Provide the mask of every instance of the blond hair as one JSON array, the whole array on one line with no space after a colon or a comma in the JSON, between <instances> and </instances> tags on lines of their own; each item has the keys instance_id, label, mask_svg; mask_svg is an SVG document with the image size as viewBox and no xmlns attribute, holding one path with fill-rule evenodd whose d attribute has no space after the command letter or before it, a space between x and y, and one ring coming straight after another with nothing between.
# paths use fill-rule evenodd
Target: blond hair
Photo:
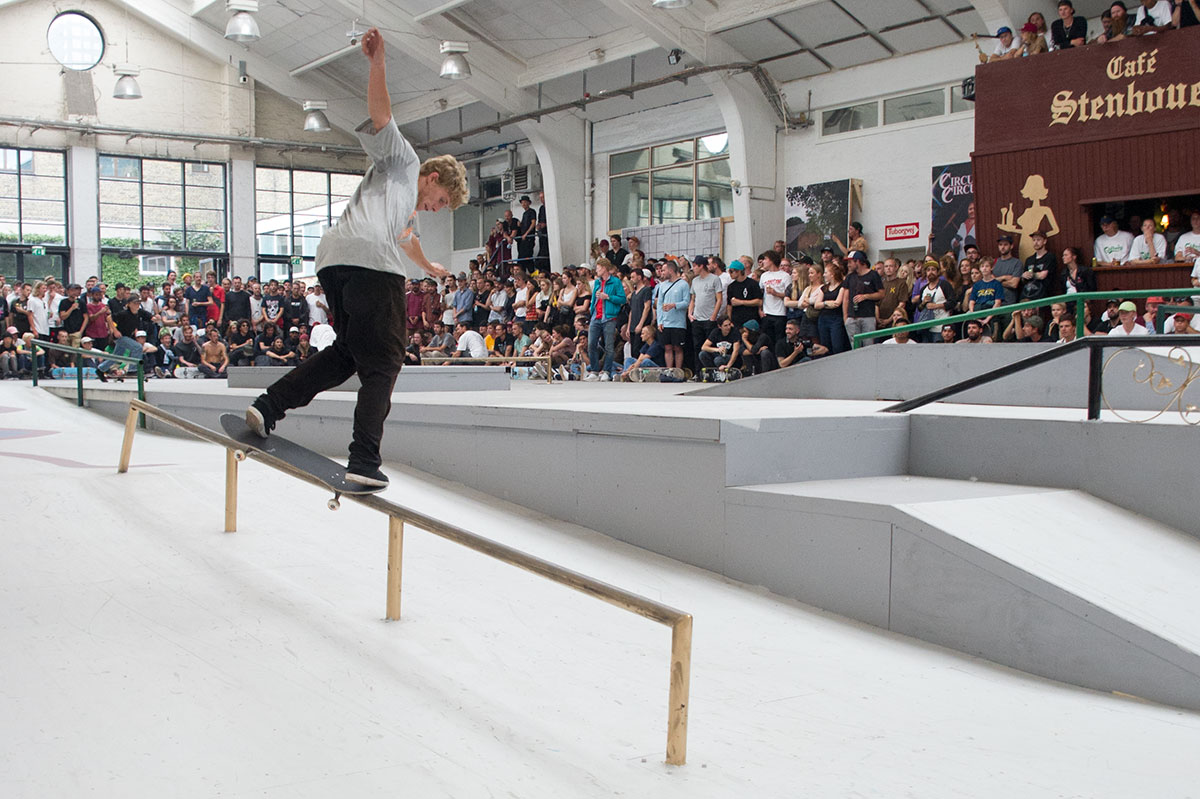
<instances>
[{"instance_id":1,"label":"blond hair","mask_svg":"<svg viewBox=\"0 0 1200 799\"><path fill-rule=\"evenodd\" d=\"M421 164L420 175L424 176L436 172L438 175L437 184L446 190L449 196L449 209L454 210L465 204L468 199L468 188L466 171L464 165L451 155L442 155L429 158Z\"/></svg>"}]
</instances>

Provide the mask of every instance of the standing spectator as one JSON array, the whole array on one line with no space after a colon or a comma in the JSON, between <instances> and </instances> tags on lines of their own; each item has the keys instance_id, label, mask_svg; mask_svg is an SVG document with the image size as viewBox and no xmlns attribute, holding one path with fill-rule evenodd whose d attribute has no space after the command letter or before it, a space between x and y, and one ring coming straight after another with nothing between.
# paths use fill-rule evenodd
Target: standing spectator
<instances>
[{"instance_id":1,"label":"standing spectator","mask_svg":"<svg viewBox=\"0 0 1200 799\"><path fill-rule=\"evenodd\" d=\"M990 260L984 259L980 264L981 279L973 284L969 303L969 311L974 312L989 309L998 308L1003 304L1004 286L995 278ZM996 334L994 329L999 317L994 314L978 320L982 328L989 331L989 337Z\"/></svg>"},{"instance_id":2,"label":"standing spectator","mask_svg":"<svg viewBox=\"0 0 1200 799\"><path fill-rule=\"evenodd\" d=\"M691 282L688 317L691 322L693 348L697 356L708 336L715 327L725 308L725 288L722 283L720 276L714 273L714 264L710 261L705 261L696 271Z\"/></svg>"},{"instance_id":3,"label":"standing spectator","mask_svg":"<svg viewBox=\"0 0 1200 799\"><path fill-rule=\"evenodd\" d=\"M78 283L71 283L67 289L67 296L60 301L58 312L61 323L61 329L67 333L69 346L78 348L84 335L88 320L86 302L80 297L81 287Z\"/></svg>"},{"instance_id":4,"label":"standing spectator","mask_svg":"<svg viewBox=\"0 0 1200 799\"><path fill-rule=\"evenodd\" d=\"M656 327L653 320L652 290L648 281L651 273L649 269L636 269L630 272L631 291L627 294L630 309L628 319L623 332L624 338L631 343L631 356L636 353L635 342L642 342L641 330L646 326Z\"/></svg>"},{"instance_id":5,"label":"standing spectator","mask_svg":"<svg viewBox=\"0 0 1200 799\"><path fill-rule=\"evenodd\" d=\"M271 279L268 283L262 299L262 313L264 330L267 322L277 327L282 326L284 310L283 303L284 298L281 294L280 286L277 280Z\"/></svg>"},{"instance_id":6,"label":"standing spectator","mask_svg":"<svg viewBox=\"0 0 1200 799\"><path fill-rule=\"evenodd\" d=\"M533 321L529 314L531 296L529 284L523 274L518 273L512 278L514 287L512 307L513 319L521 326L523 333L531 332Z\"/></svg>"},{"instance_id":7,"label":"standing spectator","mask_svg":"<svg viewBox=\"0 0 1200 799\"><path fill-rule=\"evenodd\" d=\"M193 276L189 273L185 273L182 277L184 285L184 296L188 304L189 321L194 328L202 328L207 318L207 309L212 300L211 293L206 285L197 280L193 282ZM117 285L117 297L120 298L122 284Z\"/></svg>"},{"instance_id":8,"label":"standing spectator","mask_svg":"<svg viewBox=\"0 0 1200 799\"><path fill-rule=\"evenodd\" d=\"M422 331L431 331L435 322L442 321L442 302L438 290L437 282L431 278L426 278L421 282L422 294Z\"/></svg>"},{"instance_id":9,"label":"standing spectator","mask_svg":"<svg viewBox=\"0 0 1200 799\"><path fill-rule=\"evenodd\" d=\"M687 311L691 294L687 281L683 279L678 262L669 260L665 266L665 283L660 286L661 290L657 293L655 310L661 342L664 348L665 366L669 368L683 368L683 346L686 339Z\"/></svg>"},{"instance_id":10,"label":"standing spectator","mask_svg":"<svg viewBox=\"0 0 1200 799\"><path fill-rule=\"evenodd\" d=\"M834 354L849 350L841 307L844 301L843 283L845 273L841 264L834 260L824 270L824 283L820 290L820 297L816 300L815 307L818 311L818 336L821 344Z\"/></svg>"},{"instance_id":11,"label":"standing spectator","mask_svg":"<svg viewBox=\"0 0 1200 799\"><path fill-rule=\"evenodd\" d=\"M1141 5L1137 10L1132 29L1128 35L1136 36L1151 35L1169 30L1173 25L1174 10L1171 0L1141 0Z\"/></svg>"},{"instance_id":12,"label":"standing spectator","mask_svg":"<svg viewBox=\"0 0 1200 799\"><path fill-rule=\"evenodd\" d=\"M744 263L740 260L736 260L729 265L728 271L732 274L733 278L727 290L727 296L730 315L735 327L739 329L747 321L752 319L757 321L763 304L763 293L759 284L746 276Z\"/></svg>"},{"instance_id":13,"label":"standing spectator","mask_svg":"<svg viewBox=\"0 0 1200 799\"><path fill-rule=\"evenodd\" d=\"M537 215L532 209L530 196L524 194L519 201L523 212L520 222L516 239L520 266L524 269L528 269L532 258L536 241Z\"/></svg>"},{"instance_id":14,"label":"standing spectator","mask_svg":"<svg viewBox=\"0 0 1200 799\"><path fill-rule=\"evenodd\" d=\"M1057 262L1053 253L1048 251L1046 247L1047 238L1043 231L1037 230L1030 235L1035 250L1026 260L1021 278L1023 283L1020 296L1025 300L1041 299L1050 295L1050 291L1057 283Z\"/></svg>"},{"instance_id":15,"label":"standing spectator","mask_svg":"<svg viewBox=\"0 0 1200 799\"><path fill-rule=\"evenodd\" d=\"M847 233L847 243L843 243L834 233L831 238L841 251L843 256L847 256L856 251L861 253L865 256L868 249L868 243L863 234L863 225L858 220L851 223Z\"/></svg>"},{"instance_id":16,"label":"standing spectator","mask_svg":"<svg viewBox=\"0 0 1200 799\"><path fill-rule=\"evenodd\" d=\"M624 290L620 280L613 275L610 262L602 258L596 262L596 278L591 292L592 306L589 311L588 344L589 373L584 380L610 380L613 369L614 347L617 322L617 317L626 300ZM601 352L601 339L603 339L603 352Z\"/></svg>"},{"instance_id":17,"label":"standing spectator","mask_svg":"<svg viewBox=\"0 0 1200 799\"><path fill-rule=\"evenodd\" d=\"M611 247L611 251L607 258L615 272L615 267L623 266L629 253L622 245L622 240L620 234L614 234L610 237Z\"/></svg>"},{"instance_id":18,"label":"standing spectator","mask_svg":"<svg viewBox=\"0 0 1200 799\"><path fill-rule=\"evenodd\" d=\"M47 291L47 284L43 281L37 281L34 285L32 293L28 298L26 313L29 319L30 329L38 339L45 341L51 341L50 333L49 312L46 299Z\"/></svg>"},{"instance_id":19,"label":"standing spectator","mask_svg":"<svg viewBox=\"0 0 1200 799\"><path fill-rule=\"evenodd\" d=\"M925 321L933 319L943 319L949 316L950 295L954 290L939 273L939 265L935 262L927 262L925 268L925 284L921 291L916 321ZM941 337L941 326L935 326L919 333L919 340L924 341L934 341Z\"/></svg>"},{"instance_id":20,"label":"standing spectator","mask_svg":"<svg viewBox=\"0 0 1200 799\"><path fill-rule=\"evenodd\" d=\"M210 271L205 274L206 287L209 293L210 300L205 311L206 315L205 322L212 321L220 324L223 317L225 293L224 288L218 283L216 272Z\"/></svg>"},{"instance_id":21,"label":"standing spectator","mask_svg":"<svg viewBox=\"0 0 1200 799\"><path fill-rule=\"evenodd\" d=\"M540 268L547 274L550 268L549 245L549 236L547 218L547 209L544 191L539 191L538 196L540 206L537 213L537 221L536 225L538 246L538 260Z\"/></svg>"},{"instance_id":22,"label":"standing spectator","mask_svg":"<svg viewBox=\"0 0 1200 799\"><path fill-rule=\"evenodd\" d=\"M853 341L854 336L859 333L875 331L876 327L875 311L876 305L883 297L883 285L879 275L872 269L869 261L864 253L856 250L852 252L849 260L857 268L847 276L843 290L845 296L841 306L848 340Z\"/></svg>"},{"instance_id":23,"label":"standing spectator","mask_svg":"<svg viewBox=\"0 0 1200 799\"><path fill-rule=\"evenodd\" d=\"M1055 293L1062 294L1068 294L1080 292L1092 292L1097 290L1095 273L1091 268L1081 263L1081 255L1079 249L1074 247L1066 247L1062 254L1063 267L1061 271L1061 284Z\"/></svg>"},{"instance_id":24,"label":"standing spectator","mask_svg":"<svg viewBox=\"0 0 1200 799\"><path fill-rule=\"evenodd\" d=\"M486 306L488 311L487 323L505 322L511 313L512 301L503 285L497 284L488 298Z\"/></svg>"},{"instance_id":25,"label":"standing spectator","mask_svg":"<svg viewBox=\"0 0 1200 799\"><path fill-rule=\"evenodd\" d=\"M899 261L894 258L884 259L882 283L883 295L876 307L876 321L877 329L891 326L891 317L897 307L904 307L909 299L912 288L905 279L899 276Z\"/></svg>"},{"instance_id":26,"label":"standing spectator","mask_svg":"<svg viewBox=\"0 0 1200 799\"><path fill-rule=\"evenodd\" d=\"M244 320L248 322L252 320L251 293L244 288L242 277L233 277L230 288L225 294L223 319L228 329L235 329L240 322Z\"/></svg>"},{"instance_id":27,"label":"standing spectator","mask_svg":"<svg viewBox=\"0 0 1200 799\"><path fill-rule=\"evenodd\" d=\"M250 293L251 321L252 328L257 332L262 330L265 323L265 319L263 311L263 301L264 297L262 287L260 282L252 278L248 288ZM180 311L184 310L181 305Z\"/></svg>"},{"instance_id":28,"label":"standing spectator","mask_svg":"<svg viewBox=\"0 0 1200 799\"><path fill-rule=\"evenodd\" d=\"M816 307L817 300L821 298L821 288L823 280L822 267L810 263L805 266L806 281L802 286L799 280L792 282L792 298L785 302L789 307L794 307L801 313L798 317L799 323L799 333L802 338L815 339L819 338L817 323L820 313Z\"/></svg>"},{"instance_id":29,"label":"standing spectator","mask_svg":"<svg viewBox=\"0 0 1200 799\"><path fill-rule=\"evenodd\" d=\"M94 286L90 291L86 305L87 321L84 332L86 336L93 339L93 345L98 349L103 349L107 346L109 338L109 328L108 323L111 313L109 306L104 300L100 286Z\"/></svg>"},{"instance_id":30,"label":"standing spectator","mask_svg":"<svg viewBox=\"0 0 1200 799\"><path fill-rule=\"evenodd\" d=\"M1000 255L993 263L992 271L995 278L1001 283L1003 290L1001 298L1003 304L1014 304L1017 300L1021 277L1026 270L1024 266L1018 258L1013 255L1013 241L1010 235L1001 235L997 241L997 247Z\"/></svg>"},{"instance_id":31,"label":"standing spectator","mask_svg":"<svg viewBox=\"0 0 1200 799\"><path fill-rule=\"evenodd\" d=\"M303 292L303 286L298 280L291 285L290 295L283 300L284 316L284 325L290 328L303 325L307 326L309 322L308 316L309 308L307 300Z\"/></svg>"},{"instance_id":32,"label":"standing spectator","mask_svg":"<svg viewBox=\"0 0 1200 799\"><path fill-rule=\"evenodd\" d=\"M473 288L475 280L460 282L453 296L454 326L461 322L470 324L474 317L475 295Z\"/></svg>"},{"instance_id":33,"label":"standing spectator","mask_svg":"<svg viewBox=\"0 0 1200 799\"><path fill-rule=\"evenodd\" d=\"M791 284L791 275L782 269L780 254L775 250L767 250L760 255L759 262L764 270L759 281L763 296L763 314L761 324L763 332L774 341L782 339L785 335L784 328L786 320L786 307L785 303Z\"/></svg>"}]
</instances>

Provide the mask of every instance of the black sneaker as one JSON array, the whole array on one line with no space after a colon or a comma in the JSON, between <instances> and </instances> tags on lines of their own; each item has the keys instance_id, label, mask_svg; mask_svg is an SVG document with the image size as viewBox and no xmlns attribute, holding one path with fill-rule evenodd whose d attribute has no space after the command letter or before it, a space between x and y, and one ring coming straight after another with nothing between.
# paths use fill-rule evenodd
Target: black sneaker
<instances>
[{"instance_id":1,"label":"black sneaker","mask_svg":"<svg viewBox=\"0 0 1200 799\"><path fill-rule=\"evenodd\" d=\"M104 383L108 383L108 377L106 372L97 370L96 374L99 380Z\"/></svg>"},{"instance_id":2,"label":"black sneaker","mask_svg":"<svg viewBox=\"0 0 1200 799\"><path fill-rule=\"evenodd\" d=\"M346 479L347 482L375 488L386 488L389 484L388 478L380 469L373 467L361 467L350 465L347 468Z\"/></svg>"},{"instance_id":3,"label":"black sneaker","mask_svg":"<svg viewBox=\"0 0 1200 799\"><path fill-rule=\"evenodd\" d=\"M268 438L275 425L276 421L265 400L260 395L246 411L245 420L248 427L258 436L264 439Z\"/></svg>"}]
</instances>

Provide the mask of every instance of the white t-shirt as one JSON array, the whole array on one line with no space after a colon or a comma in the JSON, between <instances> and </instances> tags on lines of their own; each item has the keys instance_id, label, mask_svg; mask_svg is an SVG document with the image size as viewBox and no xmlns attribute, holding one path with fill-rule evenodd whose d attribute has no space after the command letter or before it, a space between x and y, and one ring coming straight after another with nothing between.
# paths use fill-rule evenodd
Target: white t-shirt
<instances>
[{"instance_id":1,"label":"white t-shirt","mask_svg":"<svg viewBox=\"0 0 1200 799\"><path fill-rule=\"evenodd\" d=\"M1097 261L1103 263L1109 263L1113 262L1124 263L1129 260L1129 251L1133 241L1133 235L1126 231L1119 231L1111 237L1103 233L1095 239L1094 256Z\"/></svg>"},{"instance_id":2,"label":"white t-shirt","mask_svg":"<svg viewBox=\"0 0 1200 799\"><path fill-rule=\"evenodd\" d=\"M59 308L61 301L67 297L63 295L46 293L46 305L49 323L51 329L58 329L61 325L61 320L59 316Z\"/></svg>"},{"instance_id":3,"label":"white t-shirt","mask_svg":"<svg viewBox=\"0 0 1200 799\"><path fill-rule=\"evenodd\" d=\"M527 319L528 310L529 292L528 283L523 287L516 290L514 301L514 310L516 319L523 320ZM517 305L523 302L527 305Z\"/></svg>"},{"instance_id":4,"label":"white t-shirt","mask_svg":"<svg viewBox=\"0 0 1200 799\"><path fill-rule=\"evenodd\" d=\"M1174 250L1174 257L1177 262L1196 262L1199 255L1200 257L1200 234L1189 232L1182 235L1177 239Z\"/></svg>"},{"instance_id":5,"label":"white t-shirt","mask_svg":"<svg viewBox=\"0 0 1200 799\"><path fill-rule=\"evenodd\" d=\"M32 313L34 330L35 334L42 335L48 335L50 331L48 309L45 301L35 296L30 295L27 306L28 310Z\"/></svg>"},{"instance_id":6,"label":"white t-shirt","mask_svg":"<svg viewBox=\"0 0 1200 799\"><path fill-rule=\"evenodd\" d=\"M791 284L791 276L783 269L763 272L759 282L763 290L764 313L768 315L777 316L785 316L786 310L783 297L777 297L766 291L768 287L772 288L786 296Z\"/></svg>"},{"instance_id":7,"label":"white t-shirt","mask_svg":"<svg viewBox=\"0 0 1200 799\"><path fill-rule=\"evenodd\" d=\"M484 339L478 332L471 330L466 330L459 339L456 352L466 352L469 357L474 358L484 358L488 357L488 351Z\"/></svg>"},{"instance_id":8,"label":"white t-shirt","mask_svg":"<svg viewBox=\"0 0 1200 799\"><path fill-rule=\"evenodd\" d=\"M1150 251L1144 235L1140 235L1135 238L1131 244L1128 261L1141 260L1148 260L1156 254L1160 262L1165 261L1166 257L1166 238L1161 234L1155 233L1153 237L1154 245L1154 251L1152 254Z\"/></svg>"},{"instance_id":9,"label":"white t-shirt","mask_svg":"<svg viewBox=\"0 0 1200 799\"><path fill-rule=\"evenodd\" d=\"M1021 43L1020 37L1014 35L1009 46L1005 47L1001 39L997 39L996 45L993 52L993 56L1000 56L1005 55L1019 48Z\"/></svg>"},{"instance_id":10,"label":"white t-shirt","mask_svg":"<svg viewBox=\"0 0 1200 799\"><path fill-rule=\"evenodd\" d=\"M1135 336L1150 335L1145 327L1135 323L1131 332L1126 332L1123 326L1119 324L1108 332L1108 336Z\"/></svg>"},{"instance_id":11,"label":"white t-shirt","mask_svg":"<svg viewBox=\"0 0 1200 799\"><path fill-rule=\"evenodd\" d=\"M1172 6L1169 0L1158 0L1155 5L1148 10L1143 5L1138 8L1134 23L1135 26L1144 25L1162 26L1172 24Z\"/></svg>"},{"instance_id":12,"label":"white t-shirt","mask_svg":"<svg viewBox=\"0 0 1200 799\"><path fill-rule=\"evenodd\" d=\"M328 315L324 308L318 307L317 302L321 301L324 306L328 304L324 294L318 295L314 293L306 295L306 301L309 308L309 318L312 325L328 323Z\"/></svg>"},{"instance_id":13,"label":"white t-shirt","mask_svg":"<svg viewBox=\"0 0 1200 799\"><path fill-rule=\"evenodd\" d=\"M910 338L903 342L899 341L893 337L885 339L882 343L885 344L916 344L917 342Z\"/></svg>"}]
</instances>

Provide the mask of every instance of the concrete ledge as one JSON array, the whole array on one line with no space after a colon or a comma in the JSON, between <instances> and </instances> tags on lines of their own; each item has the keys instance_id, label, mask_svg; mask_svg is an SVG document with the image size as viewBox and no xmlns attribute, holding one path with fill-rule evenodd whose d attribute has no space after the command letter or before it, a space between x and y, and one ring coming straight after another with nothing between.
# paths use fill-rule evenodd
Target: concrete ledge
<instances>
[{"instance_id":1,"label":"concrete ledge","mask_svg":"<svg viewBox=\"0 0 1200 799\"><path fill-rule=\"evenodd\" d=\"M411 366L403 368L398 378L393 392L462 391L509 390L511 377L505 366L473 365L451 366ZM229 367L228 385L232 388L264 389L291 370L283 367L254 367ZM357 376L353 376L334 391L357 391L360 386Z\"/></svg>"}]
</instances>

